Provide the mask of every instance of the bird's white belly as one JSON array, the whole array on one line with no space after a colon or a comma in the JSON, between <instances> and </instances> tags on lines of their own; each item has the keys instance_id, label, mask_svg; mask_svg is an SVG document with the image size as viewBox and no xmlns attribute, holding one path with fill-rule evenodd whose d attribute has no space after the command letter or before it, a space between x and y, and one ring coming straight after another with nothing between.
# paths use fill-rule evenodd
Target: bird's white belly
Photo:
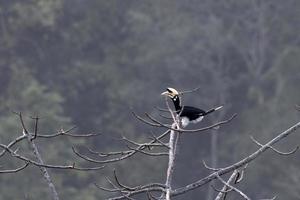
<instances>
[{"instance_id":1,"label":"bird's white belly","mask_svg":"<svg viewBox=\"0 0 300 200\"><path fill-rule=\"evenodd\" d=\"M188 118L186 117L182 117L181 119L181 123L182 127L186 127L189 123L190 122Z\"/></svg>"},{"instance_id":2,"label":"bird's white belly","mask_svg":"<svg viewBox=\"0 0 300 200\"><path fill-rule=\"evenodd\" d=\"M190 122L194 123L198 123L198 122L202 121L203 117L204 116L200 116L200 117L196 119L191 121L186 117L182 117L181 119L181 123L182 127L186 127Z\"/></svg>"},{"instance_id":3,"label":"bird's white belly","mask_svg":"<svg viewBox=\"0 0 300 200\"><path fill-rule=\"evenodd\" d=\"M204 116L200 116L200 117L196 119L191 121L193 123L197 123L203 120Z\"/></svg>"}]
</instances>

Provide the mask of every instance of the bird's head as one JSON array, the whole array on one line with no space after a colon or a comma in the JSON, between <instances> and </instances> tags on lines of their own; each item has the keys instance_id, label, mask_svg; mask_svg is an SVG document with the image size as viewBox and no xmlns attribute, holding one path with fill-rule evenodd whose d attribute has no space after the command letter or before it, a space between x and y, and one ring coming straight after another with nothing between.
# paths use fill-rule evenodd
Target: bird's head
<instances>
[{"instance_id":1,"label":"bird's head","mask_svg":"<svg viewBox=\"0 0 300 200\"><path fill-rule=\"evenodd\" d=\"M161 95L171 97L169 98L174 98L174 97L179 95L178 91L176 89L172 88L167 88L165 92L161 93Z\"/></svg>"}]
</instances>

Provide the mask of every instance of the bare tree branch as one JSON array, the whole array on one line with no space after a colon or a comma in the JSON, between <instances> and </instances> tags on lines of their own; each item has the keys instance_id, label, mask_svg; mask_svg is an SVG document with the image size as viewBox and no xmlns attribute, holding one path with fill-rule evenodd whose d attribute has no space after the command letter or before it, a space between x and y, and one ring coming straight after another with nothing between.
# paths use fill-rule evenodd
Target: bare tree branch
<instances>
[{"instance_id":1,"label":"bare tree branch","mask_svg":"<svg viewBox=\"0 0 300 200\"><path fill-rule=\"evenodd\" d=\"M114 178L116 182L116 184L112 182L109 178L106 178L106 179L111 186L113 188L107 188L100 186L97 184L95 184L96 187L102 190L109 192L116 193L116 192L121 193L121 196L112 198L109 198L109 200L124 199L132 198L130 197L137 194L146 193L146 194L152 191L155 192L163 192L165 189L165 185L163 184L157 183L153 183L139 186L131 187L122 184L117 176L115 169L114 172Z\"/></svg>"},{"instance_id":2,"label":"bare tree branch","mask_svg":"<svg viewBox=\"0 0 300 200\"><path fill-rule=\"evenodd\" d=\"M25 136L24 134L16 138L7 145L7 148L11 148L12 147L16 144L24 139L26 139L26 134ZM6 150L5 148L0 154L0 158L1 157L5 154Z\"/></svg>"},{"instance_id":3,"label":"bare tree branch","mask_svg":"<svg viewBox=\"0 0 300 200\"><path fill-rule=\"evenodd\" d=\"M297 146L292 150L288 152L283 152L278 150L272 146L269 146L269 148L273 150L275 152L281 155L288 156L286 155L290 155L296 152L299 148L299 146ZM249 137L253 140L251 141L255 142L258 146L262 147L264 145L260 143L252 136Z\"/></svg>"},{"instance_id":4,"label":"bare tree branch","mask_svg":"<svg viewBox=\"0 0 300 200\"><path fill-rule=\"evenodd\" d=\"M170 200L172 187L171 186L174 170L175 160L175 156L176 132L173 130L171 130L169 144L169 160L167 172L166 183L165 182L166 188L166 200ZM174 123L172 126L172 129L174 129L178 126Z\"/></svg>"},{"instance_id":5,"label":"bare tree branch","mask_svg":"<svg viewBox=\"0 0 300 200\"><path fill-rule=\"evenodd\" d=\"M231 189L241 196L245 199L247 200L251 200L249 197L240 190L233 186L229 183L225 181L218 175L217 178L227 187ZM238 173L236 169L233 174L235 174L235 172ZM233 178L234 180L234 177Z\"/></svg>"},{"instance_id":6,"label":"bare tree branch","mask_svg":"<svg viewBox=\"0 0 300 200\"><path fill-rule=\"evenodd\" d=\"M213 171L217 171L221 169L222 168L215 168L208 166L204 160L202 160L202 162L205 168L206 168Z\"/></svg>"},{"instance_id":7,"label":"bare tree branch","mask_svg":"<svg viewBox=\"0 0 300 200\"><path fill-rule=\"evenodd\" d=\"M197 87L193 89L189 90L185 90L178 93L180 94L183 95L181 94L192 93L197 91L202 88L200 87L200 85L199 87Z\"/></svg>"},{"instance_id":8,"label":"bare tree branch","mask_svg":"<svg viewBox=\"0 0 300 200\"><path fill-rule=\"evenodd\" d=\"M155 186L151 186L153 187L150 187L143 189L138 190L130 192L127 193L127 196L133 196L139 194L150 192L165 192L165 189L161 187ZM110 198L107 200L120 200L128 198L129 197L126 197L123 195L121 196Z\"/></svg>"},{"instance_id":9,"label":"bare tree branch","mask_svg":"<svg viewBox=\"0 0 300 200\"><path fill-rule=\"evenodd\" d=\"M300 127L300 122L299 122L294 125L281 133L277 136L264 145L256 151L243 159L227 167L221 169L193 183L187 185L183 187L173 190L171 196L177 196L185 193L191 190L193 190L215 179L219 176L226 174L236 169L237 169L246 164L249 163L255 159L268 149L269 149L269 147L293 133Z\"/></svg>"},{"instance_id":10,"label":"bare tree branch","mask_svg":"<svg viewBox=\"0 0 300 200\"><path fill-rule=\"evenodd\" d=\"M95 163L101 163L101 164L117 162L128 158L134 155L139 151L136 150L142 150L146 148L148 146L156 142L158 138L158 140L159 140L163 138L167 135L169 134L170 130L167 130L162 134L151 141L146 145L145 143L140 145L139 147L135 148L135 150L125 151L121 151L109 153L101 153L93 151L94 154L97 154L101 156L99 157L105 157L109 156L122 155L119 157L109 159L101 160L97 160L89 157L83 154L82 154L73 147L72 148L73 152L79 157L87 161Z\"/></svg>"},{"instance_id":11,"label":"bare tree branch","mask_svg":"<svg viewBox=\"0 0 300 200\"><path fill-rule=\"evenodd\" d=\"M232 192L232 189L224 190L224 186L222 189L218 189L213 185L209 185L213 188L212 189L219 193L224 194L225 197L225 194L230 192L231 190ZM224 200L224 196L223 199Z\"/></svg>"},{"instance_id":12,"label":"bare tree branch","mask_svg":"<svg viewBox=\"0 0 300 200\"><path fill-rule=\"evenodd\" d=\"M151 126L158 127L162 127L162 125L158 123L153 123L146 120L138 115L134 112L132 112L133 116L142 122Z\"/></svg>"},{"instance_id":13,"label":"bare tree branch","mask_svg":"<svg viewBox=\"0 0 300 200\"><path fill-rule=\"evenodd\" d=\"M35 123L34 136L31 135L26 128L21 112L19 112L19 118L21 122L23 130L23 135L26 135L26 137L34 155L40 164L44 165L44 162L34 141L37 135L38 123L38 117L35 118ZM54 200L59 200L59 197L54 184L46 168L42 166L38 166L41 171L43 176L47 183L48 187L50 191L51 197ZM26 162L29 163L34 163L27 159ZM14 154L10 154L15 156L18 155L15 151ZM10 148L6 148L7 151Z\"/></svg>"},{"instance_id":14,"label":"bare tree branch","mask_svg":"<svg viewBox=\"0 0 300 200\"><path fill-rule=\"evenodd\" d=\"M18 168L14 169L6 170L0 170L0 175L2 173L6 174L7 173L15 173L20 171L26 168L27 166L28 168L29 163L28 162L26 163L22 166Z\"/></svg>"},{"instance_id":15,"label":"bare tree branch","mask_svg":"<svg viewBox=\"0 0 300 200\"><path fill-rule=\"evenodd\" d=\"M221 125L229 123L232 120L237 116L237 114L233 114L231 117L226 120L221 121L209 126L197 129L188 130L186 129L174 129L170 126L162 123L158 120L146 113L145 114L148 118L154 122L155 122L155 126L167 128L171 130L183 132L181 133L191 133L204 131L212 129ZM139 117L140 118L144 120L143 118ZM148 122L146 119L145 121ZM149 122L149 123L154 124L150 122Z\"/></svg>"},{"instance_id":16,"label":"bare tree branch","mask_svg":"<svg viewBox=\"0 0 300 200\"><path fill-rule=\"evenodd\" d=\"M66 136L76 138L87 138L101 135L101 133L97 133L81 134L72 134L68 132L70 132L77 127L74 127L76 126L69 128L71 129L65 130L61 129L59 132L52 134L45 135L43 134L37 135L38 138L52 138L60 136Z\"/></svg>"},{"instance_id":17,"label":"bare tree branch","mask_svg":"<svg viewBox=\"0 0 300 200\"><path fill-rule=\"evenodd\" d=\"M143 154L150 156L168 156L169 154L165 152L152 153L138 149L139 148L131 148L131 147L127 145L127 149L128 148L131 150L136 151Z\"/></svg>"},{"instance_id":18,"label":"bare tree branch","mask_svg":"<svg viewBox=\"0 0 300 200\"><path fill-rule=\"evenodd\" d=\"M34 134L32 138L30 138L31 141L37 138L38 127L38 123L39 117L38 116L34 117L31 118L35 120Z\"/></svg>"},{"instance_id":19,"label":"bare tree branch","mask_svg":"<svg viewBox=\"0 0 300 200\"><path fill-rule=\"evenodd\" d=\"M244 169L244 168L241 170L237 170L239 169L234 170L230 177L224 185L221 191L220 191L215 199L216 200L221 200L223 197L223 200L225 200L227 193L233 190L234 189L227 186L232 184L232 183L236 184L236 183L241 181L242 179L243 178L238 178L238 177L240 173L243 173ZM237 180L239 181L236 181Z\"/></svg>"},{"instance_id":20,"label":"bare tree branch","mask_svg":"<svg viewBox=\"0 0 300 200\"><path fill-rule=\"evenodd\" d=\"M44 164L30 159L26 157L19 154L18 154L7 146L2 144L0 144L0 147L4 149L12 155L13 157L18 159L29 163L30 164L34 165L38 167L42 167L56 169L71 169L80 171L84 171L99 170L104 168L105 166L94 167L88 168L84 168L76 167L74 163L71 165L56 165Z\"/></svg>"}]
</instances>

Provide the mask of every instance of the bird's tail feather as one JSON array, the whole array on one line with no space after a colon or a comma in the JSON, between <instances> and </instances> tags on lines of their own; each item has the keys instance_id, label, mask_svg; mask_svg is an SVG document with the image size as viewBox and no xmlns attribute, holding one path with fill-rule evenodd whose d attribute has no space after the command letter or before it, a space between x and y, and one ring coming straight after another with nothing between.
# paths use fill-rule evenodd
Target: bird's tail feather
<instances>
[{"instance_id":1,"label":"bird's tail feather","mask_svg":"<svg viewBox=\"0 0 300 200\"><path fill-rule=\"evenodd\" d=\"M213 112L221 109L222 107L223 109L223 105L218 107L217 107L209 110L205 112L205 116L206 115Z\"/></svg>"}]
</instances>

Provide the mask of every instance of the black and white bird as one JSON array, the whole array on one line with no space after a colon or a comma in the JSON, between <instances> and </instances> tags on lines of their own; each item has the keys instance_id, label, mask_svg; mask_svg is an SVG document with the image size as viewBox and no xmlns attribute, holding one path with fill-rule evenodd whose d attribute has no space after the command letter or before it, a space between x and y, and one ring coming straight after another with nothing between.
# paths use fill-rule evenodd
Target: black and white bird
<instances>
[{"instance_id":1,"label":"black and white bird","mask_svg":"<svg viewBox=\"0 0 300 200\"><path fill-rule=\"evenodd\" d=\"M182 106L180 100L179 94L177 90L173 88L167 88L167 90L160 95L162 95L170 97L174 104L177 115L179 115L181 122L182 127L186 127L190 122L195 123L202 121L203 117L207 115L222 108L224 106L221 106L205 111L201 109L195 107L189 106Z\"/></svg>"}]
</instances>

